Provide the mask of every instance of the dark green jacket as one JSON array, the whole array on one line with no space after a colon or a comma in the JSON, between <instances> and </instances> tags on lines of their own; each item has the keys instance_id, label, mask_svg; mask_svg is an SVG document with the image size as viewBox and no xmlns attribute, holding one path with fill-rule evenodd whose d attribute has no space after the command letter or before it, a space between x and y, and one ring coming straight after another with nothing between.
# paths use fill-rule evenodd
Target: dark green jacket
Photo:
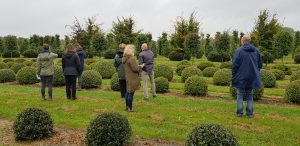
<instances>
[{"instance_id":1,"label":"dark green jacket","mask_svg":"<svg viewBox=\"0 0 300 146\"><path fill-rule=\"evenodd\" d=\"M46 50L43 51L43 52L38 55L37 62L37 75L44 76L52 76L54 73L54 59L57 58L58 55L54 53L50 52L49 52Z\"/></svg>"},{"instance_id":2,"label":"dark green jacket","mask_svg":"<svg viewBox=\"0 0 300 146\"><path fill-rule=\"evenodd\" d=\"M124 64L122 62L123 54L124 50L120 49L117 53L114 59L114 65L116 69L120 80L125 80L125 73Z\"/></svg>"}]
</instances>

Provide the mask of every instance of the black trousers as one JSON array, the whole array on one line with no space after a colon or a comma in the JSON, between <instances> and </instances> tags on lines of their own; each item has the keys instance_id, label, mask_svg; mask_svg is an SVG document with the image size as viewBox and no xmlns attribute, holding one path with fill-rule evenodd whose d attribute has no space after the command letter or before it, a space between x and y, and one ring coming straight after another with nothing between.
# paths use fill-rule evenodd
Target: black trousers
<instances>
[{"instance_id":1,"label":"black trousers","mask_svg":"<svg viewBox=\"0 0 300 146\"><path fill-rule=\"evenodd\" d=\"M119 80L119 85L121 94L121 98L125 98L125 94L127 90L126 85L126 80Z\"/></svg>"},{"instance_id":2,"label":"black trousers","mask_svg":"<svg viewBox=\"0 0 300 146\"><path fill-rule=\"evenodd\" d=\"M52 82L53 76L43 76L39 77L41 78L42 85L41 90L41 94L44 98L45 96L45 89L47 85L48 87L48 95L52 97Z\"/></svg>"},{"instance_id":3,"label":"black trousers","mask_svg":"<svg viewBox=\"0 0 300 146\"><path fill-rule=\"evenodd\" d=\"M66 87L67 98L70 99L70 98L75 99L76 97L76 83L77 75L65 75Z\"/></svg>"}]
</instances>

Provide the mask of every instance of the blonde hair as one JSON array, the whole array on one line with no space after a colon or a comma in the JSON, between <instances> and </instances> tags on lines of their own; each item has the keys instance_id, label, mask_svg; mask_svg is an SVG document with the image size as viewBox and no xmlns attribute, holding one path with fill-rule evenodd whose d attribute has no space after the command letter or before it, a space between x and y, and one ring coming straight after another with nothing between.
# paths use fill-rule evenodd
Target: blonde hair
<instances>
[{"instance_id":1,"label":"blonde hair","mask_svg":"<svg viewBox=\"0 0 300 146\"><path fill-rule=\"evenodd\" d=\"M135 46L131 44L130 45L126 45L124 52L124 56L134 56L135 50Z\"/></svg>"},{"instance_id":2,"label":"blonde hair","mask_svg":"<svg viewBox=\"0 0 300 146\"><path fill-rule=\"evenodd\" d=\"M241 40L241 42L243 45L251 42L251 36L249 35L244 35Z\"/></svg>"},{"instance_id":3,"label":"blonde hair","mask_svg":"<svg viewBox=\"0 0 300 146\"><path fill-rule=\"evenodd\" d=\"M76 52L77 48L72 44L68 44L70 45L67 45L66 50L66 52L76 53L77 51Z\"/></svg>"},{"instance_id":4,"label":"blonde hair","mask_svg":"<svg viewBox=\"0 0 300 146\"><path fill-rule=\"evenodd\" d=\"M119 49L125 49L126 45L124 43L120 43L122 44L119 44Z\"/></svg>"}]
</instances>

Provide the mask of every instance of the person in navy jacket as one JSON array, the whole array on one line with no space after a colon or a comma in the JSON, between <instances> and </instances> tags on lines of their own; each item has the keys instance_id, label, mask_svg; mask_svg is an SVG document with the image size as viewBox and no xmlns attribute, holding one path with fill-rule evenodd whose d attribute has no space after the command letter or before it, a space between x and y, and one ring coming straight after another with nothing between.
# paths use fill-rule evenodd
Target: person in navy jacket
<instances>
[{"instance_id":1,"label":"person in navy jacket","mask_svg":"<svg viewBox=\"0 0 300 146\"><path fill-rule=\"evenodd\" d=\"M262 67L262 61L260 53L258 49L250 43L252 38L248 35L244 35L241 40L242 45L240 48L236 50L232 61L232 83L233 87L235 87L237 94L237 117L242 117L243 115L243 99L245 96L247 100L246 115L250 118L252 118L254 109L253 106L253 89L258 88L262 88L262 84L260 74L260 70Z\"/></svg>"}]
</instances>

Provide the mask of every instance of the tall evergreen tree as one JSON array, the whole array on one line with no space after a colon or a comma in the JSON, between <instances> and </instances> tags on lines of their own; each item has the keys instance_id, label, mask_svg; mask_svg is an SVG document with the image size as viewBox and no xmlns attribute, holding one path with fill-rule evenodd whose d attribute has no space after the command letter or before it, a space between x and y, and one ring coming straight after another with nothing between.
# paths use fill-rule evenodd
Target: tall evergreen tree
<instances>
[{"instance_id":1,"label":"tall evergreen tree","mask_svg":"<svg viewBox=\"0 0 300 146\"><path fill-rule=\"evenodd\" d=\"M283 63L283 56L287 56L289 53L293 48L294 47L293 42L293 37L291 33L284 30L279 31L274 37L275 39L274 38L275 44L274 42L274 47L276 51L276 58L279 59L281 58Z\"/></svg>"},{"instance_id":2,"label":"tall evergreen tree","mask_svg":"<svg viewBox=\"0 0 300 146\"><path fill-rule=\"evenodd\" d=\"M136 40L136 38L140 32L135 30L135 22L133 18L131 17L127 17L129 18L122 17L122 19L120 19L118 18L116 22L114 20L111 32L112 33L117 44L123 43L128 44L134 44Z\"/></svg>"},{"instance_id":3,"label":"tall evergreen tree","mask_svg":"<svg viewBox=\"0 0 300 146\"><path fill-rule=\"evenodd\" d=\"M171 49L170 46L170 41L168 39L168 34L165 32L164 31L160 37L159 37L157 41L158 51L159 55L161 55L167 57L168 57L169 54L171 50L169 49Z\"/></svg>"},{"instance_id":4,"label":"tall evergreen tree","mask_svg":"<svg viewBox=\"0 0 300 146\"><path fill-rule=\"evenodd\" d=\"M294 47L292 52L293 58L295 54L300 52L300 31L296 31L294 39Z\"/></svg>"}]
</instances>

